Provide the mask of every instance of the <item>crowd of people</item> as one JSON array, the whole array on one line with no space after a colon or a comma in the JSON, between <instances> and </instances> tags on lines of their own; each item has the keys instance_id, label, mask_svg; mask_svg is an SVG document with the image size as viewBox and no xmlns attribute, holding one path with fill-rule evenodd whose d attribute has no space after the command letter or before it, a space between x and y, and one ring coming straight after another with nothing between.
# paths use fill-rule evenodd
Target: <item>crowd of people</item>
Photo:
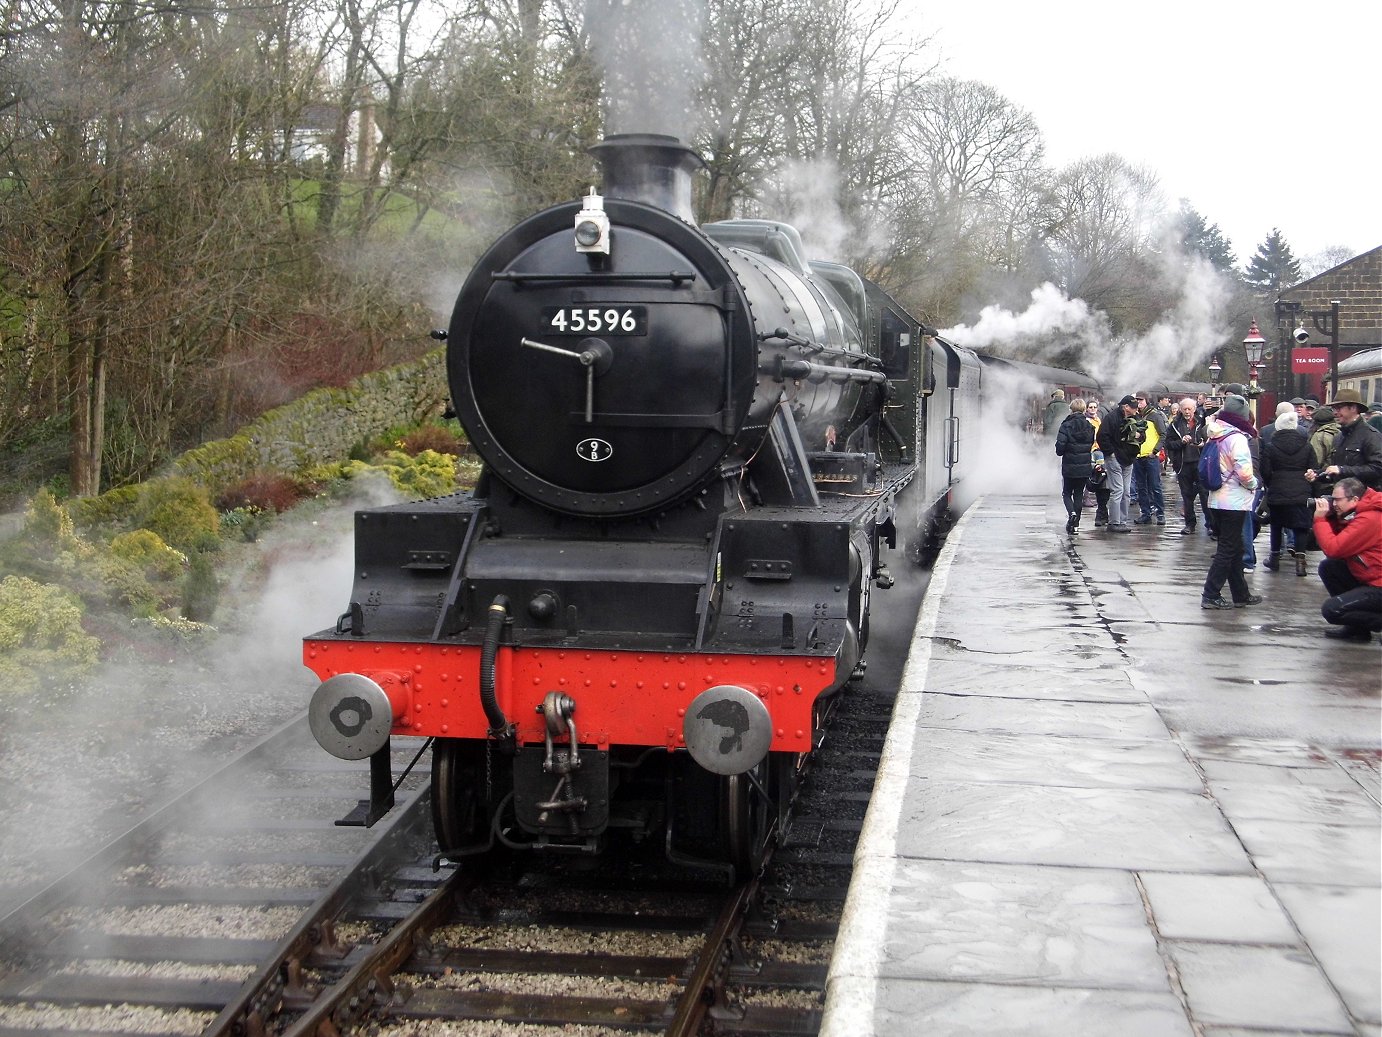
<instances>
[{"instance_id":1,"label":"crowd of people","mask_svg":"<svg viewBox=\"0 0 1382 1037\"><path fill-rule=\"evenodd\" d=\"M1327 637L1365 641L1382 632L1382 404L1369 407L1355 389L1338 390L1325 403L1300 397L1278 405L1275 416L1258 430L1242 386L1229 384L1221 398L1186 398L1173 405L1169 396L1135 392L1102 409L1096 400L1065 400L1063 390L1054 391L1046 412L1046 430L1060 459L1067 535L1077 536L1086 506L1095 508L1094 526L1113 534L1131 534L1133 525L1166 526L1164 479L1173 473L1181 502L1181 535L1194 535L1202 528L1216 543L1201 594L1202 609L1227 610L1260 604L1264 597L1253 593L1246 577L1257 568L1256 538L1263 527L1269 530L1263 568L1277 573L1286 559L1299 577L1307 574L1307 552L1313 548L1324 553L1317 570L1329 596L1321 608Z\"/></svg>"}]
</instances>

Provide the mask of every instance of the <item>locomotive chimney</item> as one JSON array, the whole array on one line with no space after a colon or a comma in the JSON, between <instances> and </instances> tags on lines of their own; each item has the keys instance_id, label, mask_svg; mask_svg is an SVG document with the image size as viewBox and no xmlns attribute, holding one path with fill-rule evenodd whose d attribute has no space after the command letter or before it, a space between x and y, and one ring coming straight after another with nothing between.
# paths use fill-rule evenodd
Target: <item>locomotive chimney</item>
<instances>
[{"instance_id":1,"label":"locomotive chimney","mask_svg":"<svg viewBox=\"0 0 1382 1037\"><path fill-rule=\"evenodd\" d=\"M639 133L610 135L601 143L591 147L590 151L602 165L604 172L604 193L607 197L639 201L665 210L689 223L694 223L691 174L705 163L696 152L672 135Z\"/></svg>"}]
</instances>

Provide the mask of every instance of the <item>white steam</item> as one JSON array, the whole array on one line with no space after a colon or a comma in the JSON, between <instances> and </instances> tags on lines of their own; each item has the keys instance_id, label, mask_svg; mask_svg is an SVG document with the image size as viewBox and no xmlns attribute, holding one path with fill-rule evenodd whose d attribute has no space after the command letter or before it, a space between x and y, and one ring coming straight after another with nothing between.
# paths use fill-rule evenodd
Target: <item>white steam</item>
<instances>
[{"instance_id":1,"label":"white steam","mask_svg":"<svg viewBox=\"0 0 1382 1037\"><path fill-rule=\"evenodd\" d=\"M695 126L695 93L706 72L700 54L700 34L705 15L703 0L586 0L586 26L592 48L603 69L608 133L647 132L669 134L688 141Z\"/></svg>"},{"instance_id":2,"label":"white steam","mask_svg":"<svg viewBox=\"0 0 1382 1037\"><path fill-rule=\"evenodd\" d=\"M1229 344L1233 333L1227 312L1232 293L1223 276L1202 258L1168 258L1162 273L1176 300L1153 326L1139 335L1114 335L1106 315L1069 296L1048 281L1032 291L1028 308L1018 314L997 305L984 308L974 326L961 324L941 332L945 337L971 348L1007 354L1017 351L1038 362L1051 364L1074 347L1079 353L1078 368L1100 382L1109 396L1166 382L1190 378L1202 371L1211 354Z\"/></svg>"},{"instance_id":3,"label":"white steam","mask_svg":"<svg viewBox=\"0 0 1382 1037\"><path fill-rule=\"evenodd\" d=\"M216 768L221 759L304 710L318 680L302 663L302 638L331 626L348 607L352 583L354 511L398 500L386 478L352 482L353 500L308 502L282 516L248 554L250 562L223 579L221 600L213 622L219 633L189 644L145 638L82 682L3 704L0 762L0 903L54 870L76 863L145 813Z\"/></svg>"}]
</instances>

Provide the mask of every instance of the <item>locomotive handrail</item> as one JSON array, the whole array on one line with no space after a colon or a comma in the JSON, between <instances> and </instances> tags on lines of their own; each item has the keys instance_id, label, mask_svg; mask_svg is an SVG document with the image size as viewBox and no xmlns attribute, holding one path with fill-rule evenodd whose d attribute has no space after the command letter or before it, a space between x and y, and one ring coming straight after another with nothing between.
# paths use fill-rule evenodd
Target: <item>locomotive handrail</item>
<instances>
[{"instance_id":1,"label":"locomotive handrail","mask_svg":"<svg viewBox=\"0 0 1382 1037\"><path fill-rule=\"evenodd\" d=\"M879 358L866 353L857 352L821 344L791 332L784 328L779 328L770 333L759 333L757 337L759 342L784 341L810 351L815 356L833 360L856 361L877 370L883 370L883 364Z\"/></svg>"},{"instance_id":2,"label":"locomotive handrail","mask_svg":"<svg viewBox=\"0 0 1382 1037\"><path fill-rule=\"evenodd\" d=\"M619 283L641 281L668 281L677 287L683 282L694 282L698 276L695 272L672 271L665 272L593 273L561 273L557 274L497 271L491 274L492 280L501 280L521 284L525 282L542 283L559 283L566 282L582 284Z\"/></svg>"}]
</instances>

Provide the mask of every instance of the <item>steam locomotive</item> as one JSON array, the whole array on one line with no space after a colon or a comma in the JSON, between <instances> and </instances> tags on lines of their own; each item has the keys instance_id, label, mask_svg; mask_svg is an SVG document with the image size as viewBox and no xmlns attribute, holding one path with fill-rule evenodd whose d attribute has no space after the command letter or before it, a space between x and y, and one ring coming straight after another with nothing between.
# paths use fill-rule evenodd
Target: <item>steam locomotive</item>
<instances>
[{"instance_id":1,"label":"steam locomotive","mask_svg":"<svg viewBox=\"0 0 1382 1037\"><path fill-rule=\"evenodd\" d=\"M734 876L755 870L820 734L830 703L862 669L873 593L892 585L886 551L933 552L949 523L965 445L977 421L980 362L912 317L879 287L842 265L807 261L798 230L782 223L740 219L696 227L690 201L697 155L671 136L613 135L592 149L604 170L603 192L535 214L500 236L467 277L444 335L452 406L485 467L473 493L357 512L352 599L333 627L305 638L304 661L321 679L308 713L316 740L336 757L371 760L371 797L341 823L372 824L391 807L390 735L431 738L432 816L441 853L453 859L503 844L537 850L599 853L611 839L658 840L672 860Z\"/></svg>"}]
</instances>

